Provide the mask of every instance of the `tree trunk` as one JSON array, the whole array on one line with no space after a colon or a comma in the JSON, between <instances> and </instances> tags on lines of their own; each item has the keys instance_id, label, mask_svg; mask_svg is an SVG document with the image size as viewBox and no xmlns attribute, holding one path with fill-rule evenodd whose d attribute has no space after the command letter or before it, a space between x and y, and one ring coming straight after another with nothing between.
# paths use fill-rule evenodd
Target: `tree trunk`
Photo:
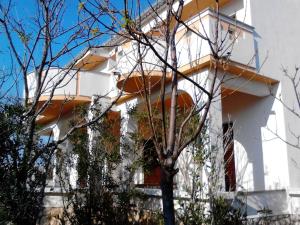
<instances>
[{"instance_id":1,"label":"tree trunk","mask_svg":"<svg viewBox=\"0 0 300 225\"><path fill-rule=\"evenodd\" d=\"M161 179L160 183L162 194L163 207L164 225L175 225L175 218L174 205L173 186L173 175L166 173L164 169L161 169Z\"/></svg>"}]
</instances>

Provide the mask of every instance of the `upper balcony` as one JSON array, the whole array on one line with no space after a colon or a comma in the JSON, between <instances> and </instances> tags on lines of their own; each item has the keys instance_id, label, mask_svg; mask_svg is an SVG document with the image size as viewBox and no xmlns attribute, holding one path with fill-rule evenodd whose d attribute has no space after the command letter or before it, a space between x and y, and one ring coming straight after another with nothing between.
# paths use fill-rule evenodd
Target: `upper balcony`
<instances>
[{"instance_id":1,"label":"upper balcony","mask_svg":"<svg viewBox=\"0 0 300 225\"><path fill-rule=\"evenodd\" d=\"M219 47L218 55L228 61L226 70L233 74L237 74L243 69L245 76L255 73L255 55L254 28L244 23L222 14L216 14L213 10L208 8L200 13L193 16L185 22L192 30L187 30L186 26L180 26L176 35L176 46L179 71L187 75L195 72L201 69L209 68L213 60L211 48ZM126 47L123 45L121 53L122 55L117 62L118 68L122 74L117 83L118 88L130 93L136 93L144 90L144 80L148 88L154 88L158 85L162 75L162 69L163 64L154 52L148 47L141 47L142 54L138 53L137 43L128 42ZM164 56L166 51L164 42L161 40L153 43L154 49L158 52L160 56ZM142 57L143 67L143 71L137 63ZM170 80L170 75L167 73L167 81ZM144 74L145 79L142 79L142 74ZM206 38L210 40L212 44L207 41Z\"/></svg>"},{"instance_id":2,"label":"upper balcony","mask_svg":"<svg viewBox=\"0 0 300 225\"><path fill-rule=\"evenodd\" d=\"M176 35L177 41L177 54L179 67L182 67L182 72L186 68L197 66L204 62L205 57L212 54L211 48L215 49L219 49L218 55L231 61L239 64L246 65L249 67L254 67L255 63L255 54L254 29L253 27L222 14L218 14L211 9L207 9L195 16L186 22L190 30L183 26L180 27ZM210 41L205 40L207 37Z\"/></svg>"},{"instance_id":3,"label":"upper balcony","mask_svg":"<svg viewBox=\"0 0 300 225\"><path fill-rule=\"evenodd\" d=\"M110 74L88 71L82 71L54 68L50 68L47 73L43 72L44 83L38 103L38 107L41 107L45 102L51 98L50 103L40 115L37 121L38 124L47 124L71 112L77 106L90 103L92 95L105 95L110 92L111 84L111 78ZM28 75L29 91L29 98L34 98L35 94L37 78L34 72Z\"/></svg>"}]
</instances>

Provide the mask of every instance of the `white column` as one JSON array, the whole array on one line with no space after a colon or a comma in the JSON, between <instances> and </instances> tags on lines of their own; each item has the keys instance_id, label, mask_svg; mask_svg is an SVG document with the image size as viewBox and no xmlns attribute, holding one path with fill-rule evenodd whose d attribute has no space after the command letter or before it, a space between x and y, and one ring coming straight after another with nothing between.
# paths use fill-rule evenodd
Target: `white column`
<instances>
[{"instance_id":1,"label":"white column","mask_svg":"<svg viewBox=\"0 0 300 225\"><path fill-rule=\"evenodd\" d=\"M213 151L212 158L212 162L207 162L203 169L203 182L209 186L208 181L212 171L212 170L208 168L214 167L217 171L215 175L217 175L216 179L214 180L219 189L224 186L224 182L223 155L223 138L222 117L221 92L220 87L214 95L209 112L209 115L207 119L209 124L209 129L206 131L209 135L209 146L207 146L207 151ZM207 95L196 85L190 81L183 79L181 79L178 85L179 90L186 92L190 95L193 100L194 104L196 104L200 107L207 102ZM213 76L208 70L194 74L190 77L194 82L208 90L210 89L211 83ZM215 86L218 86L220 82L218 78ZM200 115L204 112L200 112Z\"/></svg>"},{"instance_id":2,"label":"white column","mask_svg":"<svg viewBox=\"0 0 300 225\"><path fill-rule=\"evenodd\" d=\"M135 153L128 154L122 146L125 141L129 146L133 144L131 140L130 141L129 133L133 133L137 131L137 121L132 117L128 114L128 110L133 107L136 107L137 103L137 98L135 98L119 106L119 110L121 111L121 138L120 142L121 144L120 153L122 158L122 162L119 169L119 176L124 180L128 179L130 174L126 170L125 168L131 164L135 159L136 155ZM139 184L143 183L143 174L141 171L137 171L134 175L134 182L135 184Z\"/></svg>"},{"instance_id":3,"label":"white column","mask_svg":"<svg viewBox=\"0 0 300 225\"><path fill-rule=\"evenodd\" d=\"M209 146L211 153L211 167L213 167L215 172L212 174L208 174L211 176L209 181L214 183L212 184L208 184L216 189L212 191L217 191L224 190L225 185L224 162L223 136L222 106L221 99L221 87L219 84L219 79L217 78L215 86L220 88L215 91L211 105L209 110L209 114L208 118L209 126L208 133L209 131L209 139L210 146ZM208 85L210 85L212 77L213 79L213 74L210 74L209 78Z\"/></svg>"},{"instance_id":4,"label":"white column","mask_svg":"<svg viewBox=\"0 0 300 225\"><path fill-rule=\"evenodd\" d=\"M56 185L59 178L58 177L56 173L57 173L57 160L56 156L57 150L55 150L53 157L53 168L52 185L53 190ZM53 133L53 139L54 141L58 141L59 139L60 134L60 130L58 126L56 125L54 125L52 129Z\"/></svg>"}]
</instances>

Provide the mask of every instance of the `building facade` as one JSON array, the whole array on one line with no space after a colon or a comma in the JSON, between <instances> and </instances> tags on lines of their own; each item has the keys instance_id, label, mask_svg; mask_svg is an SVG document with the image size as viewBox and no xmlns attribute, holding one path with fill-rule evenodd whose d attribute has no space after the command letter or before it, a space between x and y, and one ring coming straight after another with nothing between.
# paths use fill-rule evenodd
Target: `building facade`
<instances>
[{"instance_id":1,"label":"building facade","mask_svg":"<svg viewBox=\"0 0 300 225\"><path fill-rule=\"evenodd\" d=\"M216 13L213 9L215 1L186 0L184 4L182 18L188 26L211 39L215 38L216 32L225 39L223 57L227 64L219 69L220 85L210 110L210 134L215 137L229 129L231 142L227 153L222 159L227 162L222 175L223 192L235 193L242 192L247 194L247 213L254 216L264 209L270 209L273 214L298 214L300 209L300 149L299 140L300 130L299 103L296 96L300 89L294 91L292 84L282 69L287 67L292 75L295 66L300 64L300 52L297 43L300 38L300 33L295 22L299 16L300 4L295 0L220 0L220 13ZM67 130L68 122L73 115L72 111L76 106L92 104L95 95L105 96L103 103L109 105L123 89L122 95L110 110L122 118L120 129L123 134L134 131L142 125L129 116L128 106L136 106L142 110L145 101L140 92L143 86L141 76L135 67L139 57L137 53L137 43L121 37L115 37L107 43L107 47L90 49L78 58L74 68L70 69L51 69L43 94L40 99L40 105L49 98L49 91L55 82L63 77L64 81L56 88L50 105L36 121L43 127L46 136L51 129L54 140L62 137ZM188 32L184 26L179 26L176 36L177 44L178 70L199 84L208 85L212 70L213 57L208 42L192 32ZM143 46L143 63L148 76L147 80L152 90L151 101L155 103L160 92L155 87L161 78L161 60L152 50ZM184 107L196 104L201 100L198 92L190 81L183 79L178 82L179 96L179 105ZM155 174L145 175L142 170L135 174L135 185L144 186L145 192L154 195L160 195ZM179 159L178 167L184 172L178 173L176 180L178 184L175 191L177 196L184 195L185 186L190 178L188 172L190 168L183 163L189 156L185 152ZM49 182L47 196L45 203L46 207L56 207L60 205L61 196L55 176ZM152 32L157 25L155 17L149 10L144 13L143 32ZM153 45L157 52L163 54L165 43L158 37ZM165 6L163 1L158 1L158 12L162 19L165 14ZM76 170L71 168L69 180L76 186ZM31 93L34 94L35 75L31 73ZM145 130L145 139L151 139L151 134ZM66 142L64 148L69 149L70 145ZM170 93L170 85L165 90ZM215 142L224 143L222 139Z\"/></svg>"}]
</instances>

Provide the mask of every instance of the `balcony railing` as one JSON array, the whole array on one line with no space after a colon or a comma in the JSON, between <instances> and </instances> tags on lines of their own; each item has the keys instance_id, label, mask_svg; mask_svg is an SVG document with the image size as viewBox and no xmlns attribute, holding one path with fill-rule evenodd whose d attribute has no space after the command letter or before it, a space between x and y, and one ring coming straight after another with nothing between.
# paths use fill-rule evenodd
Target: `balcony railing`
<instances>
[{"instance_id":1,"label":"balcony railing","mask_svg":"<svg viewBox=\"0 0 300 225\"><path fill-rule=\"evenodd\" d=\"M197 64L204 57L212 54L212 49L219 49L218 55L229 59L238 63L250 66L254 65L255 48L254 41L254 28L244 23L222 14L218 14L210 9L206 9L206 10L195 16L185 23L193 30L188 30L183 26L179 28L177 35L177 54L180 67L191 64ZM211 44L205 39L206 37L210 40Z\"/></svg>"},{"instance_id":2,"label":"balcony railing","mask_svg":"<svg viewBox=\"0 0 300 225\"><path fill-rule=\"evenodd\" d=\"M64 69L52 68L48 70L47 76L44 72L43 76L46 76L46 78L42 77L44 81L43 87L41 92L42 94L41 96L45 98L51 94L54 88L53 96L63 96L68 97L79 96L83 96L90 97L94 95L103 95L107 94L110 90L110 79L111 81L110 74L100 72L84 71L70 70ZM35 93L37 82L37 78L34 72L28 75L29 91L29 97L33 98Z\"/></svg>"},{"instance_id":3,"label":"balcony railing","mask_svg":"<svg viewBox=\"0 0 300 225\"><path fill-rule=\"evenodd\" d=\"M72 111L76 106L90 103L92 95L107 95L111 88L110 81L111 83L111 78L110 74L97 72L70 70L64 69L52 68L42 75L42 80L44 80L41 92L41 96L39 98L38 107L42 107L45 102L49 100L50 96L53 94L49 105L47 106L38 119L37 123L43 124L48 123ZM37 78L35 73L28 74L29 92L29 97L34 99L37 83Z\"/></svg>"},{"instance_id":4,"label":"balcony railing","mask_svg":"<svg viewBox=\"0 0 300 225\"><path fill-rule=\"evenodd\" d=\"M140 45L136 42L128 42L124 44L120 47L116 57L117 63L117 68L120 73L117 84L118 88L123 90L126 92L133 93L142 91L145 86L146 89L155 87L159 82L161 78L163 65L162 61L157 57L157 53L163 57L165 50L165 45L164 41L158 39L154 40L152 44L156 52L151 49L148 46ZM145 75L145 79L141 79L143 75ZM143 62L139 63L141 58Z\"/></svg>"}]
</instances>

